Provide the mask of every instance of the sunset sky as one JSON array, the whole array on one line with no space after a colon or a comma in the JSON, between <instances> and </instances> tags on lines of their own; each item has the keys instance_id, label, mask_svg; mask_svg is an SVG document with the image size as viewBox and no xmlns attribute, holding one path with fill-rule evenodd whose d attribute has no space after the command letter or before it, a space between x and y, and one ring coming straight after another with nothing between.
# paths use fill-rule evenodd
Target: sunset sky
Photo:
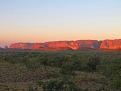
<instances>
[{"instance_id":1,"label":"sunset sky","mask_svg":"<svg viewBox=\"0 0 121 91\"><path fill-rule=\"evenodd\" d=\"M121 38L121 0L0 0L0 45L4 45L16 42L37 42L52 41L61 40L92 39L98 39L96 40L108 39Z\"/></svg>"}]
</instances>

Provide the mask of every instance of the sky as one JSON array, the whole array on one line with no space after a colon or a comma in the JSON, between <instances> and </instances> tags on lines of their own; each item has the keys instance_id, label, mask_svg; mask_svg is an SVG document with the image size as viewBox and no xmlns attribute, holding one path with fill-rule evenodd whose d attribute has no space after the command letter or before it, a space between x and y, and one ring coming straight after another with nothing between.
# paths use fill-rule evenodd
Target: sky
<instances>
[{"instance_id":1,"label":"sky","mask_svg":"<svg viewBox=\"0 0 121 91\"><path fill-rule=\"evenodd\" d=\"M6 45L17 42L32 42L30 43L37 42L53 41L64 40L69 40L90 39L94 39L98 40L109 39L117 39L121 38L121 0L0 0L0 45Z\"/></svg>"}]
</instances>

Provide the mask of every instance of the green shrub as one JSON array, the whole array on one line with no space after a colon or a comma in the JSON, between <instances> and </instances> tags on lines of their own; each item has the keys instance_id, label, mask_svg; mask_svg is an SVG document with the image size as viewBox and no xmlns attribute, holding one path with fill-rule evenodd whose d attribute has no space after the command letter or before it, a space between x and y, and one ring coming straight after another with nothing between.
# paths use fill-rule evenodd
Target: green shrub
<instances>
[{"instance_id":1,"label":"green shrub","mask_svg":"<svg viewBox=\"0 0 121 91\"><path fill-rule=\"evenodd\" d=\"M100 61L99 57L94 57L90 58L87 64L87 68L89 72L95 72L97 69L97 65L101 64L100 63Z\"/></svg>"},{"instance_id":2,"label":"green shrub","mask_svg":"<svg viewBox=\"0 0 121 91\"><path fill-rule=\"evenodd\" d=\"M111 86L114 90L119 91L121 91L121 76L114 76L111 81Z\"/></svg>"},{"instance_id":3,"label":"green shrub","mask_svg":"<svg viewBox=\"0 0 121 91\"><path fill-rule=\"evenodd\" d=\"M79 91L78 87L71 81L67 80L59 79L55 79L57 80L50 80L43 82L39 82L39 84L43 89L45 91Z\"/></svg>"},{"instance_id":4,"label":"green shrub","mask_svg":"<svg viewBox=\"0 0 121 91\"><path fill-rule=\"evenodd\" d=\"M64 75L73 75L74 73L74 68L72 64L70 63L67 63L63 64L60 70L60 73Z\"/></svg>"},{"instance_id":5,"label":"green shrub","mask_svg":"<svg viewBox=\"0 0 121 91\"><path fill-rule=\"evenodd\" d=\"M103 67L101 71L102 71L105 76L106 76L109 81L110 88L113 89L115 90L113 91L121 91L121 59L114 59L116 60L112 60L110 61L104 62L102 67Z\"/></svg>"}]
</instances>

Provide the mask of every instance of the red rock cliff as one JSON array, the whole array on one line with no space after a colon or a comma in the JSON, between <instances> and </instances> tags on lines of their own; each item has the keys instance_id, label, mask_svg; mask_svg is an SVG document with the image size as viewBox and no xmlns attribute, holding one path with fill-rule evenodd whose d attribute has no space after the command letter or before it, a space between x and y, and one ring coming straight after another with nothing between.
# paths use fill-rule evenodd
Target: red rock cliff
<instances>
[{"instance_id":1,"label":"red rock cliff","mask_svg":"<svg viewBox=\"0 0 121 91\"><path fill-rule=\"evenodd\" d=\"M43 48L42 43L35 43L32 45L32 49L37 50Z\"/></svg>"},{"instance_id":2,"label":"red rock cliff","mask_svg":"<svg viewBox=\"0 0 121 91\"><path fill-rule=\"evenodd\" d=\"M11 44L10 47L10 48L21 49L32 49L32 44L30 43L13 43L15 44Z\"/></svg>"},{"instance_id":3,"label":"red rock cliff","mask_svg":"<svg viewBox=\"0 0 121 91\"><path fill-rule=\"evenodd\" d=\"M27 49L40 50L65 50L69 49L73 50L77 50L85 48L91 48L95 49L98 48L99 44L97 40L78 40L76 41L55 41L51 42L39 43L32 43L34 44L30 43L16 43L11 45L10 48Z\"/></svg>"},{"instance_id":4,"label":"red rock cliff","mask_svg":"<svg viewBox=\"0 0 121 91\"><path fill-rule=\"evenodd\" d=\"M46 44L48 48L55 48L68 49L76 50L79 49L79 46L77 42L73 41L56 41L54 42L47 42Z\"/></svg>"},{"instance_id":5,"label":"red rock cliff","mask_svg":"<svg viewBox=\"0 0 121 91\"><path fill-rule=\"evenodd\" d=\"M98 41L96 40L79 40L75 41L79 44L81 50L82 49L85 48L98 49L99 47L100 46Z\"/></svg>"},{"instance_id":6,"label":"red rock cliff","mask_svg":"<svg viewBox=\"0 0 121 91\"><path fill-rule=\"evenodd\" d=\"M101 46L100 44L100 49L121 49L121 39L116 39L112 40L106 40L102 41Z\"/></svg>"}]
</instances>

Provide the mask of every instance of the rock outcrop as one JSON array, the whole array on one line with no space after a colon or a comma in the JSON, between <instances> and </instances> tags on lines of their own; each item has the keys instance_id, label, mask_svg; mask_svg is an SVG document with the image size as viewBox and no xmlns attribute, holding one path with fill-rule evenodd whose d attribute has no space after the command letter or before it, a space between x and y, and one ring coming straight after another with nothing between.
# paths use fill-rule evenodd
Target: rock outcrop
<instances>
[{"instance_id":1,"label":"rock outcrop","mask_svg":"<svg viewBox=\"0 0 121 91\"><path fill-rule=\"evenodd\" d=\"M79 45L81 50L82 49L87 48L94 49L98 49L100 46L98 40L78 40L76 41Z\"/></svg>"},{"instance_id":2,"label":"rock outcrop","mask_svg":"<svg viewBox=\"0 0 121 91\"><path fill-rule=\"evenodd\" d=\"M10 45L10 48L19 49L26 49L41 50L79 50L85 48L89 48L94 49L98 48L98 41L96 40L79 40L75 41L56 41L41 43L17 43Z\"/></svg>"},{"instance_id":3,"label":"rock outcrop","mask_svg":"<svg viewBox=\"0 0 121 91\"><path fill-rule=\"evenodd\" d=\"M100 49L115 49L116 50L121 49L121 39L116 39L112 40L106 40L102 41L101 46L100 44Z\"/></svg>"},{"instance_id":4,"label":"rock outcrop","mask_svg":"<svg viewBox=\"0 0 121 91\"><path fill-rule=\"evenodd\" d=\"M32 45L34 44L31 43L13 43L15 44L11 44L9 48L20 49L32 49Z\"/></svg>"},{"instance_id":5,"label":"rock outcrop","mask_svg":"<svg viewBox=\"0 0 121 91\"><path fill-rule=\"evenodd\" d=\"M56 48L67 49L78 50L79 48L79 46L77 42L73 41L55 41L53 42L49 42L45 43L48 48Z\"/></svg>"},{"instance_id":6,"label":"rock outcrop","mask_svg":"<svg viewBox=\"0 0 121 91\"><path fill-rule=\"evenodd\" d=\"M101 41L95 40L85 40L69 41L56 41L41 43L17 43L10 45L9 49L10 48L19 49L25 49L40 50L76 50L91 49L114 49L116 50L121 49L121 39L116 39L114 40L105 40Z\"/></svg>"},{"instance_id":7,"label":"rock outcrop","mask_svg":"<svg viewBox=\"0 0 121 91\"><path fill-rule=\"evenodd\" d=\"M32 46L33 51L34 50L38 50L42 48L43 48L43 47L42 43L33 43Z\"/></svg>"}]
</instances>

